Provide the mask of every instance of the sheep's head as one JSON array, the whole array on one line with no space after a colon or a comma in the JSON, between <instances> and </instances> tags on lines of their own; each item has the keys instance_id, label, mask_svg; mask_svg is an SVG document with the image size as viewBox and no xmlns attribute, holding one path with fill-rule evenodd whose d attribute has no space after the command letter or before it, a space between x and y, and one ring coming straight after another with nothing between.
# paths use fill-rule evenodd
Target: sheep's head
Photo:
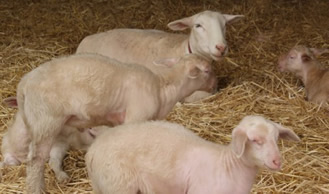
<instances>
[{"instance_id":1,"label":"sheep's head","mask_svg":"<svg viewBox=\"0 0 329 194\"><path fill-rule=\"evenodd\" d=\"M222 57L227 53L227 44L225 38L226 24L237 20L245 16L242 15L234 15L222 14L218 12L210 11L204 11L189 17L188 17L168 23L168 27L173 30L184 30L190 27L191 31L191 34L189 38L189 42L191 51L193 53L199 54L206 57L206 58L218 61Z\"/></svg>"},{"instance_id":2,"label":"sheep's head","mask_svg":"<svg viewBox=\"0 0 329 194\"><path fill-rule=\"evenodd\" d=\"M246 116L233 131L232 136L232 148L234 153L240 158L245 159L245 162L249 165L253 165L257 167L266 167L272 170L279 170L281 167L281 158L278 146L277 141L279 137L285 139L299 141L299 137L291 130L271 121L264 118L260 116Z\"/></svg>"}]
</instances>

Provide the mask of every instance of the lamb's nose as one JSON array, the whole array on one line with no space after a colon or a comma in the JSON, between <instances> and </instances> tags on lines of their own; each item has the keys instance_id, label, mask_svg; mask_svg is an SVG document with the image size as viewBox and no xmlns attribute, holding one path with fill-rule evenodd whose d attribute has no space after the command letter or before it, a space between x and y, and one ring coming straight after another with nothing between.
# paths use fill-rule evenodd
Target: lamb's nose
<instances>
[{"instance_id":1,"label":"lamb's nose","mask_svg":"<svg viewBox=\"0 0 329 194\"><path fill-rule=\"evenodd\" d=\"M275 159L272 161L275 166L279 169L281 167L281 163L280 159Z\"/></svg>"}]
</instances>

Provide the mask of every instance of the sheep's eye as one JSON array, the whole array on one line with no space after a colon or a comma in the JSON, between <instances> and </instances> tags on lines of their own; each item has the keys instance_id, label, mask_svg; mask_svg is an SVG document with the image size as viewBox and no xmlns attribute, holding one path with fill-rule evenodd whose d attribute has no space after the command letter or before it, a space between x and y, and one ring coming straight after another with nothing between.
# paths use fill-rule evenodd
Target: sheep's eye
<instances>
[{"instance_id":1,"label":"sheep's eye","mask_svg":"<svg viewBox=\"0 0 329 194\"><path fill-rule=\"evenodd\" d=\"M295 59L295 56L290 56L289 59Z\"/></svg>"},{"instance_id":2,"label":"sheep's eye","mask_svg":"<svg viewBox=\"0 0 329 194\"><path fill-rule=\"evenodd\" d=\"M202 27L202 25L200 24L195 24L195 27L198 28Z\"/></svg>"}]
</instances>

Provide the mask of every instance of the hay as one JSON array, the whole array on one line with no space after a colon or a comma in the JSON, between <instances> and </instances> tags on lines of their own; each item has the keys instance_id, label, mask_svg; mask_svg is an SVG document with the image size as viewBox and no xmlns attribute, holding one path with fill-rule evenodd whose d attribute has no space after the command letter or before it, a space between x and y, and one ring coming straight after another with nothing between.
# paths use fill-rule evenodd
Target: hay
<instances>
[{"instance_id":1,"label":"hay","mask_svg":"<svg viewBox=\"0 0 329 194\"><path fill-rule=\"evenodd\" d=\"M185 125L202 137L218 143L228 143L231 138L231 129L247 114L259 114L293 129L303 140L298 144L285 141L279 142L283 158L283 169L279 172L261 171L253 188L252 193L329 193L329 132L328 111L324 108L304 100L304 89L299 81L292 75L279 73L276 69L277 56L297 44L304 44L309 46L329 48L329 5L327 1L317 0L311 1L301 0L287 1L283 0L213 1L138 0L132 1L46 0L42 1L36 0L24 1L12 0L0 2L0 100L15 95L16 86L22 75L55 56L65 55L73 53L81 39L87 35L114 28L124 27L133 28L154 28L168 31L166 24L170 21L194 14L205 9L218 10L227 13L247 15L244 20L228 27L226 36L231 50L226 59L215 65L220 84L220 92L201 102L176 106L167 119ZM47 166L46 181L48 193L93 193L87 176L82 152L71 150L64 163L64 168L72 178L67 185L58 185L52 172ZM25 165L3 169L3 178L0 184L0 193L23 193L25 186ZM13 116L16 110L0 105L0 136L7 130L7 123ZM319 58L325 65L329 64L328 56Z\"/></svg>"}]
</instances>

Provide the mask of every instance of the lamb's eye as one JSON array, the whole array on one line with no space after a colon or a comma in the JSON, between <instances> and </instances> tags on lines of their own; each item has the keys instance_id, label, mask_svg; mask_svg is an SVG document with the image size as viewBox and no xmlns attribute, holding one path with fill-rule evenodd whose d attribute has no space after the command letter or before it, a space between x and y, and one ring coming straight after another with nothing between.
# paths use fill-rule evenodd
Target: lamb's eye
<instances>
[{"instance_id":1,"label":"lamb's eye","mask_svg":"<svg viewBox=\"0 0 329 194\"><path fill-rule=\"evenodd\" d=\"M198 28L202 27L202 25L200 24L195 24L195 27Z\"/></svg>"},{"instance_id":2,"label":"lamb's eye","mask_svg":"<svg viewBox=\"0 0 329 194\"><path fill-rule=\"evenodd\" d=\"M289 55L289 59L296 59L297 55L294 53L293 53Z\"/></svg>"},{"instance_id":3,"label":"lamb's eye","mask_svg":"<svg viewBox=\"0 0 329 194\"><path fill-rule=\"evenodd\" d=\"M255 139L253 140L252 141L252 142L258 144L258 145L262 145L264 143L262 141Z\"/></svg>"}]
</instances>

